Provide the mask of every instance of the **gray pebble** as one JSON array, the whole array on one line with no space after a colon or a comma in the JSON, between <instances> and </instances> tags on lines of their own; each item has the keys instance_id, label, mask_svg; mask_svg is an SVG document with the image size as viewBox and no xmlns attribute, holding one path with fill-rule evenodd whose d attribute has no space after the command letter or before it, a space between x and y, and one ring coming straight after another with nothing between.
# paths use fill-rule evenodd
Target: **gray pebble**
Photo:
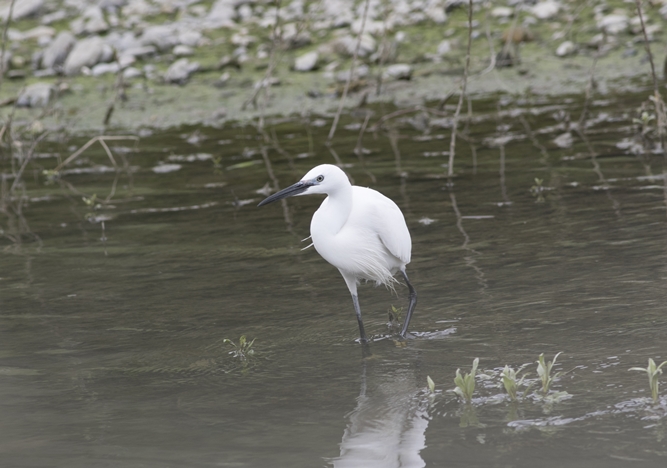
<instances>
[{"instance_id":1,"label":"gray pebble","mask_svg":"<svg viewBox=\"0 0 667 468\"><path fill-rule=\"evenodd\" d=\"M120 65L116 62L110 63L100 63L91 68L91 76L99 76L105 74L111 73L113 74L117 73L120 69Z\"/></svg>"},{"instance_id":2,"label":"gray pebble","mask_svg":"<svg viewBox=\"0 0 667 468\"><path fill-rule=\"evenodd\" d=\"M190 47L186 45L179 44L174 47L172 53L177 57L183 57L190 56L194 54L194 50Z\"/></svg>"},{"instance_id":3,"label":"gray pebble","mask_svg":"<svg viewBox=\"0 0 667 468\"><path fill-rule=\"evenodd\" d=\"M76 42L75 36L68 31L61 31L43 52L41 59L41 68L49 69L47 68L55 69L62 66Z\"/></svg>"},{"instance_id":4,"label":"gray pebble","mask_svg":"<svg viewBox=\"0 0 667 468\"><path fill-rule=\"evenodd\" d=\"M48 83L35 83L26 87L17 98L16 105L19 107L45 107L49 102L52 96L54 89L52 85Z\"/></svg>"},{"instance_id":5,"label":"gray pebble","mask_svg":"<svg viewBox=\"0 0 667 468\"><path fill-rule=\"evenodd\" d=\"M164 75L164 80L169 83L184 84L189 78L191 74L198 70L200 66L198 62L190 62L188 59L182 58L173 63L168 69Z\"/></svg>"},{"instance_id":6,"label":"gray pebble","mask_svg":"<svg viewBox=\"0 0 667 468\"><path fill-rule=\"evenodd\" d=\"M143 76L143 73L138 69L134 67L127 67L123 72L123 77L126 79L132 79L137 78Z\"/></svg>"},{"instance_id":7,"label":"gray pebble","mask_svg":"<svg viewBox=\"0 0 667 468\"><path fill-rule=\"evenodd\" d=\"M294 67L294 71L305 72L311 71L317 68L318 61L319 55L316 51L312 51L307 53L300 56L295 59Z\"/></svg>"},{"instance_id":8,"label":"gray pebble","mask_svg":"<svg viewBox=\"0 0 667 468\"><path fill-rule=\"evenodd\" d=\"M392 64L387 67L382 76L386 79L404 80L408 80L411 78L413 70L411 66L407 64Z\"/></svg>"},{"instance_id":9,"label":"gray pebble","mask_svg":"<svg viewBox=\"0 0 667 468\"><path fill-rule=\"evenodd\" d=\"M44 0L19 0L15 2L12 13L12 20L14 21L30 17L38 16L44 5ZM10 10L9 2L5 2L7 6L0 10L0 18L6 20L9 15L9 8Z\"/></svg>"},{"instance_id":10,"label":"gray pebble","mask_svg":"<svg viewBox=\"0 0 667 468\"><path fill-rule=\"evenodd\" d=\"M89 38L83 39L77 42L67 57L64 66L64 71L66 75L75 75L81 72L82 67L92 67L98 63L110 60L113 56L113 50L98 36L94 36Z\"/></svg>"},{"instance_id":11,"label":"gray pebble","mask_svg":"<svg viewBox=\"0 0 667 468\"><path fill-rule=\"evenodd\" d=\"M140 43L144 46L154 46L161 51L166 51L178 44L178 38L177 33L174 27L170 25L158 25L154 26L151 26L145 29L140 39Z\"/></svg>"}]
</instances>

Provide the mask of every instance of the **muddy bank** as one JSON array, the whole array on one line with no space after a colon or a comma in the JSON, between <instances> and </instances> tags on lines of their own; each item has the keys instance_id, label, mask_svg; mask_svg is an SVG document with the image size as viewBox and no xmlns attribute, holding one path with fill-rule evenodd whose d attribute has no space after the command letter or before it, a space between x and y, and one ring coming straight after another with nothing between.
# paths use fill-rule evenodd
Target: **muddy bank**
<instances>
[{"instance_id":1,"label":"muddy bank","mask_svg":"<svg viewBox=\"0 0 667 468\"><path fill-rule=\"evenodd\" d=\"M0 91L0 119L24 123L34 129L63 129L76 133L170 127L186 124L220 125L229 120L247 120L263 115L326 115L337 109L346 77L353 66L355 50L358 57L346 107L354 107L362 103L389 102L401 107L437 101L459 89L464 68L468 29L466 2L439 1L417 2L404 1L378 2L341 2L337 11L327 2L293 1L276 9L273 2L198 1L108 2L95 6L85 1L32 1L20 2L25 11L29 2L36 9L10 22L6 60L6 75ZM634 5L623 2L547 2L474 2L470 80L467 91L473 96L494 93L553 95L583 93L593 75L598 95L645 86L651 82L651 71L644 45L644 36ZM647 3L646 30L654 50L656 66L661 76L663 47L655 47L662 36L663 7L660 2ZM358 47L356 39L364 28Z\"/></svg>"}]
</instances>

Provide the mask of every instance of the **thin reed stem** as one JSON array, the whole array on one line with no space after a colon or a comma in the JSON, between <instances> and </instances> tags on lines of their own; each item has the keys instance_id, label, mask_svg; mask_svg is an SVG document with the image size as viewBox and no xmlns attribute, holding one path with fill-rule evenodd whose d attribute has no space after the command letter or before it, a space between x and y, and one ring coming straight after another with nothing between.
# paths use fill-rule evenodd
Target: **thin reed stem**
<instances>
[{"instance_id":1,"label":"thin reed stem","mask_svg":"<svg viewBox=\"0 0 667 468\"><path fill-rule=\"evenodd\" d=\"M473 0L469 0L468 9L468 39L463 79L458 102L453 121L448 166L448 176L450 179L453 175L453 170L455 154L456 138L458 130L458 123L464 99L466 92L470 62L471 53L472 31Z\"/></svg>"}]
</instances>

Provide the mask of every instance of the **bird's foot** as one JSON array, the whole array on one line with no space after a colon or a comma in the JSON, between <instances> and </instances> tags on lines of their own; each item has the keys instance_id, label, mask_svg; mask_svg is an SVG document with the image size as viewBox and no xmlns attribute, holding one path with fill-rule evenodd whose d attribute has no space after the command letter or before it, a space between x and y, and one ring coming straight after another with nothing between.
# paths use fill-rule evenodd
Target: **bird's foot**
<instances>
[{"instance_id":1,"label":"bird's foot","mask_svg":"<svg viewBox=\"0 0 667 468\"><path fill-rule=\"evenodd\" d=\"M405 340L416 339L417 337L417 335L415 335L407 331L403 334L398 334L398 338L401 340Z\"/></svg>"}]
</instances>

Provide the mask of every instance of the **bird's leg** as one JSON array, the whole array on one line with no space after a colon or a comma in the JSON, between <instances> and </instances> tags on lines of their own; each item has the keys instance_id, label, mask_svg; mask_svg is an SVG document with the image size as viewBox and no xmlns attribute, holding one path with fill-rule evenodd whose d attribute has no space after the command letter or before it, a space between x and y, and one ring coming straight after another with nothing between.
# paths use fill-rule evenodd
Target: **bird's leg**
<instances>
[{"instance_id":1,"label":"bird's leg","mask_svg":"<svg viewBox=\"0 0 667 468\"><path fill-rule=\"evenodd\" d=\"M406 283L409 290L409 301L408 310L406 316L400 335L401 337L405 338L412 315L416 306L417 300L417 295L416 291L410 282L407 275L405 271L401 270L401 273Z\"/></svg>"},{"instance_id":2,"label":"bird's leg","mask_svg":"<svg viewBox=\"0 0 667 468\"><path fill-rule=\"evenodd\" d=\"M360 307L357 294L352 294L352 298L358 322L360 334L360 339L363 344L368 342L365 332L362 319Z\"/></svg>"}]
</instances>

